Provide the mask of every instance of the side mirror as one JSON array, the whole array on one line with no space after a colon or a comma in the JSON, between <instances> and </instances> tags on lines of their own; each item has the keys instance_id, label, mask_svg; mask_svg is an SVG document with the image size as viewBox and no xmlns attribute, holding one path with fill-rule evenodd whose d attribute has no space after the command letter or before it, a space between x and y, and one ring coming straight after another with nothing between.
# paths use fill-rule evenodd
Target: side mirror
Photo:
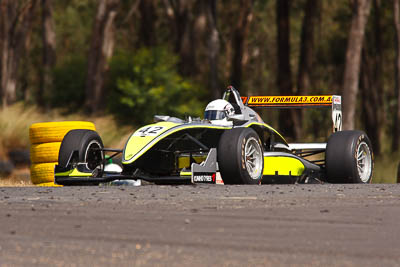
<instances>
[{"instance_id":1,"label":"side mirror","mask_svg":"<svg viewBox=\"0 0 400 267\"><path fill-rule=\"evenodd\" d=\"M164 122L162 121L169 122L180 123L184 123L184 120L174 117L167 116L163 115L155 115L154 118L154 122Z\"/></svg>"},{"instance_id":2,"label":"side mirror","mask_svg":"<svg viewBox=\"0 0 400 267\"><path fill-rule=\"evenodd\" d=\"M227 118L228 121L239 122L244 122L245 120L245 116L242 114L234 114L232 115L228 115Z\"/></svg>"}]
</instances>

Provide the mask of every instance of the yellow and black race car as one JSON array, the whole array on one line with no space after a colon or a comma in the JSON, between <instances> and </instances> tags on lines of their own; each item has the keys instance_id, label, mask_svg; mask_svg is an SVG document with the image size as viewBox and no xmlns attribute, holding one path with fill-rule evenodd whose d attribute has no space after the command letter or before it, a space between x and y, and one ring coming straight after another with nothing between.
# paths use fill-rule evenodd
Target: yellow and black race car
<instances>
[{"instance_id":1,"label":"yellow and black race car","mask_svg":"<svg viewBox=\"0 0 400 267\"><path fill-rule=\"evenodd\" d=\"M131 135L123 149L112 149L104 148L100 136L93 130L73 130L67 133L60 147L58 163L55 168L55 183L63 185L92 185L118 180L135 180L140 179L160 184L191 183L217 183L222 180L224 184L301 183L327 182L332 183L370 183L372 178L373 162L373 154L370 141L363 131L341 131L341 97L336 95L320 96L273 96L241 97L238 91L230 85L221 99L215 100L208 104L205 110L204 119L190 118L184 120L167 116L155 116L155 122L140 128ZM325 143L287 143L284 137L261 119L259 115L250 107L285 108L320 107L332 107L333 133ZM112 153L111 158L122 152L121 168L110 171L107 167L106 153Z\"/></svg>"}]
</instances>

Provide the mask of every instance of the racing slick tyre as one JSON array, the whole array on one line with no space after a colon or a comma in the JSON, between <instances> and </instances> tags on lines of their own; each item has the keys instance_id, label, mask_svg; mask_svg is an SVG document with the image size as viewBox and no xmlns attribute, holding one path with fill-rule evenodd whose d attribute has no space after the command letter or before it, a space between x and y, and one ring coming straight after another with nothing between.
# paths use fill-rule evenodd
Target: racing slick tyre
<instances>
[{"instance_id":1,"label":"racing slick tyre","mask_svg":"<svg viewBox=\"0 0 400 267\"><path fill-rule=\"evenodd\" d=\"M29 133L30 143L33 144L53 142L61 142L66 133L71 130L76 129L82 129L95 130L95 126L92 122L80 121L65 121L61 122L53 122L35 123L31 125L29 129Z\"/></svg>"},{"instance_id":2,"label":"racing slick tyre","mask_svg":"<svg viewBox=\"0 0 400 267\"><path fill-rule=\"evenodd\" d=\"M68 163L74 164L75 163L87 163L88 169L93 170L100 166L102 171L103 167L104 153L102 149L104 148L103 143L100 137L97 132L90 130L78 129L69 131L65 136L61 144L59 154L58 162L61 167L66 167Z\"/></svg>"},{"instance_id":3,"label":"racing slick tyre","mask_svg":"<svg viewBox=\"0 0 400 267\"><path fill-rule=\"evenodd\" d=\"M49 142L51 143L32 144L30 150L30 154L31 162L34 163L58 162L58 156L61 143L62 142Z\"/></svg>"},{"instance_id":4,"label":"racing slick tyre","mask_svg":"<svg viewBox=\"0 0 400 267\"><path fill-rule=\"evenodd\" d=\"M328 140L325 157L326 169L326 173L328 182L337 183L370 183L372 179L373 165L373 153L371 143L369 139L365 133L361 131L340 131L331 135Z\"/></svg>"},{"instance_id":5,"label":"racing slick tyre","mask_svg":"<svg viewBox=\"0 0 400 267\"><path fill-rule=\"evenodd\" d=\"M224 184L260 184L262 179L264 166L263 149L259 136L252 128L234 128L223 133L220 139L217 152L218 164L219 168Z\"/></svg>"},{"instance_id":6,"label":"racing slick tyre","mask_svg":"<svg viewBox=\"0 0 400 267\"><path fill-rule=\"evenodd\" d=\"M52 162L50 163L46 163L32 164L30 168L31 172L31 180L33 184L37 184L48 183L54 182L54 168L57 163L58 162Z\"/></svg>"}]
</instances>

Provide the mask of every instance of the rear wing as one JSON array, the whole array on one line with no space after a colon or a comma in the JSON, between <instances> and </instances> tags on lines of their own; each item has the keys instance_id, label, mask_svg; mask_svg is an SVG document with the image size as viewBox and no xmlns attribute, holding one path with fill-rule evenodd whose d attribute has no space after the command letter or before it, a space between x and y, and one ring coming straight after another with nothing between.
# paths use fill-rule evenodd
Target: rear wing
<instances>
[{"instance_id":1,"label":"rear wing","mask_svg":"<svg viewBox=\"0 0 400 267\"><path fill-rule=\"evenodd\" d=\"M291 108L318 108L323 107L332 108L332 112L333 130L334 132L342 130L342 121L341 100L341 96L337 95L321 95L317 96L261 96L241 97L244 105L250 107L255 108L259 107L264 108L278 108L282 109Z\"/></svg>"}]
</instances>

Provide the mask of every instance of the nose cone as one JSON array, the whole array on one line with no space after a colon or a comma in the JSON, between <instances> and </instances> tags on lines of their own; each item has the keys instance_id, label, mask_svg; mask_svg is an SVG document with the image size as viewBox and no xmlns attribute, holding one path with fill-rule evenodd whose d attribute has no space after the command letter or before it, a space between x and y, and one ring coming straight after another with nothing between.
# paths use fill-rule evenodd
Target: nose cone
<instances>
[{"instance_id":1,"label":"nose cone","mask_svg":"<svg viewBox=\"0 0 400 267\"><path fill-rule=\"evenodd\" d=\"M141 156L153 146L160 140L162 140L161 136L169 130L180 124L176 123L168 122L159 122L159 123L147 125L139 129L132 134L127 142L125 147L123 151L122 163L127 164L131 163Z\"/></svg>"}]
</instances>

